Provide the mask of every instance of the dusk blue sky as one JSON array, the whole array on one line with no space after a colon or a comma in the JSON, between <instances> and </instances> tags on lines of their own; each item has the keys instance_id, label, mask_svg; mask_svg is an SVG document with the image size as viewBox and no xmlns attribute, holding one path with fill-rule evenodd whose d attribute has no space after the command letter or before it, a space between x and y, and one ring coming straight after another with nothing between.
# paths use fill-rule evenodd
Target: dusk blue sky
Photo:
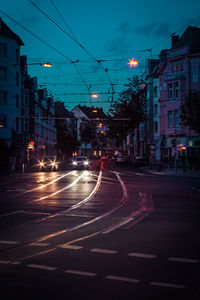
<instances>
[{"instance_id":1,"label":"dusk blue sky","mask_svg":"<svg viewBox=\"0 0 200 300\"><path fill-rule=\"evenodd\" d=\"M86 85L90 87L90 92L105 93L111 91L108 76L114 85L115 92L120 92L129 77L139 73L143 73L146 59L150 57L150 52L144 50L152 48L152 57L157 58L161 49L167 49L171 47L171 34L175 33L181 35L188 25L200 27L200 0L145 0L141 1L125 0L103 0L99 1L91 0L31 0L71 36L79 42L89 53L72 40L27 0L0 0L0 10L2 11L60 52L60 55L26 31L0 12L0 16L3 20L23 41L24 45L21 49L21 54L28 56L28 63L39 62L52 62L52 68L45 69L38 65L29 66L29 75L38 77L39 86L46 87L56 100L64 101L67 109L71 110L77 104L99 106L108 111L111 96L100 94L98 98L91 100L89 96L79 94L88 92ZM131 57L139 60L138 68L130 69L127 63ZM80 60L76 65L80 73L70 61ZM101 63L103 69L94 59L101 60L106 60ZM75 93L77 95L65 95ZM114 99L118 98L116 93ZM107 75L104 69L108 70Z\"/></svg>"}]
</instances>

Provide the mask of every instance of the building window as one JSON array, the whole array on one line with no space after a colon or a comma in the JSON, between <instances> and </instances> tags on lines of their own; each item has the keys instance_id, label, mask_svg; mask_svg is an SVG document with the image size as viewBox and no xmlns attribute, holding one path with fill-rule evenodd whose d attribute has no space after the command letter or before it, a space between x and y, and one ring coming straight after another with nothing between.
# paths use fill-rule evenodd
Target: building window
<instances>
[{"instance_id":1,"label":"building window","mask_svg":"<svg viewBox=\"0 0 200 300\"><path fill-rule=\"evenodd\" d=\"M0 105L5 105L7 102L7 92L3 91L0 91Z\"/></svg>"},{"instance_id":2,"label":"building window","mask_svg":"<svg viewBox=\"0 0 200 300\"><path fill-rule=\"evenodd\" d=\"M172 83L169 83L168 86L168 99L171 100L172 100L173 94L173 88Z\"/></svg>"},{"instance_id":3,"label":"building window","mask_svg":"<svg viewBox=\"0 0 200 300\"><path fill-rule=\"evenodd\" d=\"M175 82L174 85L174 98L178 98L179 96L179 82Z\"/></svg>"},{"instance_id":4,"label":"building window","mask_svg":"<svg viewBox=\"0 0 200 300\"><path fill-rule=\"evenodd\" d=\"M191 58L191 65L192 81L195 82L193 83L198 82L198 78L200 75L200 71L198 70L199 64L199 60L196 56L195 58Z\"/></svg>"},{"instance_id":5,"label":"building window","mask_svg":"<svg viewBox=\"0 0 200 300\"><path fill-rule=\"evenodd\" d=\"M175 64L172 64L171 67L171 73L174 73L176 69Z\"/></svg>"},{"instance_id":6,"label":"building window","mask_svg":"<svg viewBox=\"0 0 200 300\"><path fill-rule=\"evenodd\" d=\"M0 67L0 80L7 80L7 68L5 67Z\"/></svg>"},{"instance_id":7,"label":"building window","mask_svg":"<svg viewBox=\"0 0 200 300\"><path fill-rule=\"evenodd\" d=\"M158 106L159 105L155 104L154 109L154 114L157 115L158 111Z\"/></svg>"},{"instance_id":8,"label":"building window","mask_svg":"<svg viewBox=\"0 0 200 300\"><path fill-rule=\"evenodd\" d=\"M25 90L25 105L28 105L29 101L29 91L27 90Z\"/></svg>"},{"instance_id":9,"label":"building window","mask_svg":"<svg viewBox=\"0 0 200 300\"><path fill-rule=\"evenodd\" d=\"M7 119L6 115L0 115L0 128L6 128L7 126Z\"/></svg>"},{"instance_id":10,"label":"building window","mask_svg":"<svg viewBox=\"0 0 200 300\"><path fill-rule=\"evenodd\" d=\"M174 123L175 127L179 127L180 124L179 123L180 118L179 117L179 111L178 110L174 110Z\"/></svg>"},{"instance_id":11,"label":"building window","mask_svg":"<svg viewBox=\"0 0 200 300\"><path fill-rule=\"evenodd\" d=\"M19 108L19 95L16 95L16 108Z\"/></svg>"},{"instance_id":12,"label":"building window","mask_svg":"<svg viewBox=\"0 0 200 300\"><path fill-rule=\"evenodd\" d=\"M172 128L173 126L173 112L172 111L168 111L168 128Z\"/></svg>"},{"instance_id":13,"label":"building window","mask_svg":"<svg viewBox=\"0 0 200 300\"><path fill-rule=\"evenodd\" d=\"M154 132L157 133L158 131L158 122L156 120L154 123Z\"/></svg>"},{"instance_id":14,"label":"building window","mask_svg":"<svg viewBox=\"0 0 200 300\"><path fill-rule=\"evenodd\" d=\"M16 64L19 64L19 49L16 49Z\"/></svg>"},{"instance_id":15,"label":"building window","mask_svg":"<svg viewBox=\"0 0 200 300\"><path fill-rule=\"evenodd\" d=\"M29 126L28 125L28 118L24 118L24 130L27 131L28 131Z\"/></svg>"},{"instance_id":16,"label":"building window","mask_svg":"<svg viewBox=\"0 0 200 300\"><path fill-rule=\"evenodd\" d=\"M180 65L180 71L184 71L184 64L182 62Z\"/></svg>"},{"instance_id":17,"label":"building window","mask_svg":"<svg viewBox=\"0 0 200 300\"><path fill-rule=\"evenodd\" d=\"M16 86L19 86L19 72L16 72Z\"/></svg>"},{"instance_id":18,"label":"building window","mask_svg":"<svg viewBox=\"0 0 200 300\"><path fill-rule=\"evenodd\" d=\"M154 86L154 97L157 97L158 95L158 87L156 86Z\"/></svg>"},{"instance_id":19,"label":"building window","mask_svg":"<svg viewBox=\"0 0 200 300\"><path fill-rule=\"evenodd\" d=\"M0 57L6 57L7 55L7 44L3 43L0 43Z\"/></svg>"},{"instance_id":20,"label":"building window","mask_svg":"<svg viewBox=\"0 0 200 300\"><path fill-rule=\"evenodd\" d=\"M19 129L19 117L16 117L16 130L18 133Z\"/></svg>"}]
</instances>

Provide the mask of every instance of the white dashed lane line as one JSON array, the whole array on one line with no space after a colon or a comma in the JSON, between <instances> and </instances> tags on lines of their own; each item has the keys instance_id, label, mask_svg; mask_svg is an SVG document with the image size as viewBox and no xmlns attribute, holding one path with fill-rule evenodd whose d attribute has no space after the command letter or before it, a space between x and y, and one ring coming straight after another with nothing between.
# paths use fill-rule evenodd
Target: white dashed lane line
<instances>
[{"instance_id":1,"label":"white dashed lane line","mask_svg":"<svg viewBox=\"0 0 200 300\"><path fill-rule=\"evenodd\" d=\"M78 250L84 248L81 246L75 245L65 244L63 245L61 245L60 248L69 249L74 250Z\"/></svg>"},{"instance_id":2,"label":"white dashed lane line","mask_svg":"<svg viewBox=\"0 0 200 300\"><path fill-rule=\"evenodd\" d=\"M12 262L10 261L4 260L0 260L0 264L10 264Z\"/></svg>"},{"instance_id":3,"label":"white dashed lane line","mask_svg":"<svg viewBox=\"0 0 200 300\"><path fill-rule=\"evenodd\" d=\"M138 279L124 277L116 276L109 275L104 278L107 279L121 281L136 283L138 283L142 281Z\"/></svg>"},{"instance_id":4,"label":"white dashed lane line","mask_svg":"<svg viewBox=\"0 0 200 300\"><path fill-rule=\"evenodd\" d=\"M20 243L16 241L3 240L2 241L1 239L0 244L13 245Z\"/></svg>"},{"instance_id":5,"label":"white dashed lane line","mask_svg":"<svg viewBox=\"0 0 200 300\"><path fill-rule=\"evenodd\" d=\"M77 270L67 269L69 270L64 271L64 273L67 273L77 275L86 276L93 277L97 276L97 273L88 272Z\"/></svg>"},{"instance_id":6,"label":"white dashed lane line","mask_svg":"<svg viewBox=\"0 0 200 300\"><path fill-rule=\"evenodd\" d=\"M115 254L119 252L116 250L102 249L98 248L95 248L90 250L92 252L94 252L108 254Z\"/></svg>"},{"instance_id":7,"label":"white dashed lane line","mask_svg":"<svg viewBox=\"0 0 200 300\"><path fill-rule=\"evenodd\" d=\"M141 258L153 259L157 258L157 255L148 254L142 253L132 252L134 253L129 253L128 256L136 257Z\"/></svg>"},{"instance_id":8,"label":"white dashed lane line","mask_svg":"<svg viewBox=\"0 0 200 300\"><path fill-rule=\"evenodd\" d=\"M186 285L182 285L170 283L156 282L151 282L148 284L156 286L169 288L182 289L186 288Z\"/></svg>"},{"instance_id":9,"label":"white dashed lane line","mask_svg":"<svg viewBox=\"0 0 200 300\"><path fill-rule=\"evenodd\" d=\"M30 264L26 266L28 267L38 269L49 271L54 271L58 268L55 267L52 267L44 265L34 264Z\"/></svg>"},{"instance_id":10,"label":"white dashed lane line","mask_svg":"<svg viewBox=\"0 0 200 300\"><path fill-rule=\"evenodd\" d=\"M34 242L30 244L28 244L28 246L32 246L45 247L50 245L50 243Z\"/></svg>"},{"instance_id":11,"label":"white dashed lane line","mask_svg":"<svg viewBox=\"0 0 200 300\"><path fill-rule=\"evenodd\" d=\"M199 263L199 260L195 259L187 258L171 257L167 259L170 261L176 262L187 263L194 263L192 264L196 263Z\"/></svg>"}]
</instances>

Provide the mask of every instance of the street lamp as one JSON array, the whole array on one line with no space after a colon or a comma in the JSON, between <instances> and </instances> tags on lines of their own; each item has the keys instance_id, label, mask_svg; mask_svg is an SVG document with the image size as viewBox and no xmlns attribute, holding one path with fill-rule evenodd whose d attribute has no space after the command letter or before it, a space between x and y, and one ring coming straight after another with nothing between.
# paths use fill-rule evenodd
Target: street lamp
<instances>
[{"instance_id":1,"label":"street lamp","mask_svg":"<svg viewBox=\"0 0 200 300\"><path fill-rule=\"evenodd\" d=\"M26 63L26 65L39 65L45 67L52 67L52 64L47 62L43 63L37 62L35 63ZM20 62L19 64L15 64L15 66L17 66L21 65Z\"/></svg>"},{"instance_id":2,"label":"street lamp","mask_svg":"<svg viewBox=\"0 0 200 300\"><path fill-rule=\"evenodd\" d=\"M139 61L133 58L131 59L129 59L128 65L132 68L133 67L137 67L139 62L137 62Z\"/></svg>"}]
</instances>

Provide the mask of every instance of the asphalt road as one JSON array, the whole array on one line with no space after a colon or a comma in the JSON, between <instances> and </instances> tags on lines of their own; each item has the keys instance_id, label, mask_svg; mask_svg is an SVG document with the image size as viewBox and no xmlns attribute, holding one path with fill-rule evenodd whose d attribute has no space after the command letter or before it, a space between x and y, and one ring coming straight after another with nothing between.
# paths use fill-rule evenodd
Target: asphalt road
<instances>
[{"instance_id":1,"label":"asphalt road","mask_svg":"<svg viewBox=\"0 0 200 300\"><path fill-rule=\"evenodd\" d=\"M90 170L72 170L70 164L58 172L30 172L22 174L5 175L0 177L0 280L1 294L5 294L4 298L17 297L31 299L144 299L200 299L200 245L199 241L200 223L200 179L196 178L151 175L138 170L127 164L116 164L111 160L101 162L97 160L91 163Z\"/></svg>"}]
</instances>

